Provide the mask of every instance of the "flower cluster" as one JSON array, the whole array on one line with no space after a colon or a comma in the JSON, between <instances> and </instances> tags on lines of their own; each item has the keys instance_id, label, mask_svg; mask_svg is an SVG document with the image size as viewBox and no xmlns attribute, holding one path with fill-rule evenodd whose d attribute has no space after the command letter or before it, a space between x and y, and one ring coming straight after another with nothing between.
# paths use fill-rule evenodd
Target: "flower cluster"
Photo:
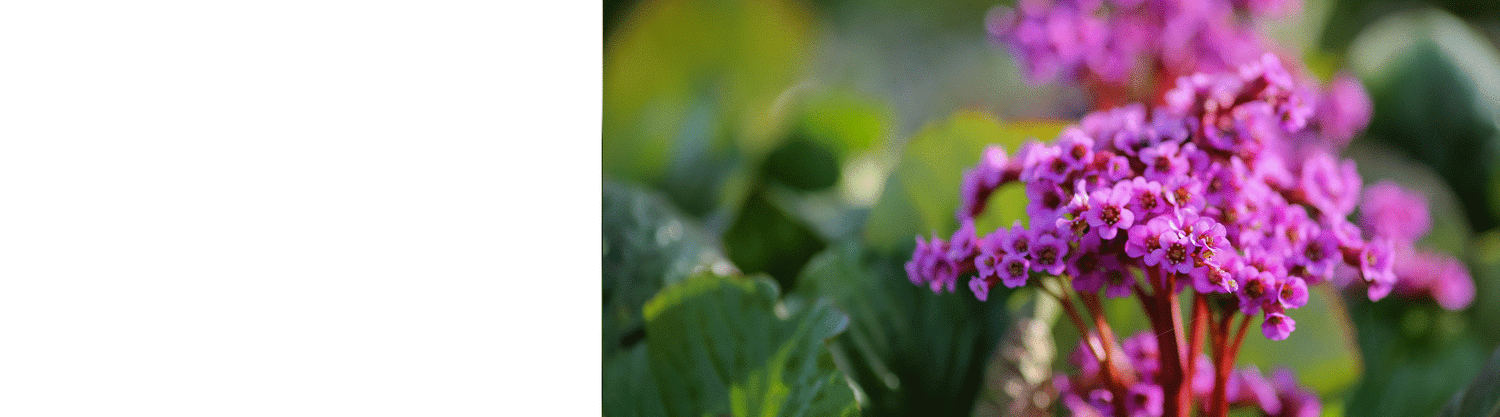
<instances>
[{"instance_id":1,"label":"flower cluster","mask_svg":"<svg viewBox=\"0 0 1500 417\"><path fill-rule=\"evenodd\" d=\"M1021 0L1014 9L1002 7L992 11L987 28L993 38L1010 46L1033 82L1045 82L1060 74L1068 78L1118 85L1127 83L1137 68L1160 68L1169 78L1198 72L1228 71L1254 61L1266 51L1265 42L1253 29L1255 19L1286 13L1301 6L1299 0L1218 0L1196 1L1166 0Z\"/></svg>"},{"instance_id":2,"label":"flower cluster","mask_svg":"<svg viewBox=\"0 0 1500 417\"><path fill-rule=\"evenodd\" d=\"M1162 387L1159 362L1160 354L1156 339L1147 334L1138 334L1123 341L1124 361L1120 363L1121 368L1129 369L1129 381L1122 391L1126 393L1122 401L1117 401L1101 366L1102 358L1088 343L1080 343L1069 357L1069 362L1080 371L1075 377L1060 373L1054 376L1053 383L1060 395L1059 400L1075 416L1125 415L1130 416L1162 416L1165 401ZM1253 365L1233 370L1227 381L1225 394L1228 406L1257 408L1268 416L1307 417L1319 415L1322 403L1311 392L1297 384L1289 369L1278 369L1269 381ZM1190 375L1189 389L1197 404L1210 404L1214 378L1208 355L1197 355L1197 371Z\"/></svg>"},{"instance_id":3,"label":"flower cluster","mask_svg":"<svg viewBox=\"0 0 1500 417\"><path fill-rule=\"evenodd\" d=\"M1352 161L1340 161L1327 151L1300 149L1308 137L1313 107L1274 55L1268 55L1234 73L1183 77L1167 95L1167 105L1149 110L1136 104L1088 115L1077 125L1064 129L1054 144L1028 143L1012 158L996 147L989 150L982 162L965 174L962 206L957 214L964 225L949 239L921 239L907 270L912 281L951 291L961 277L970 276L969 287L982 299L994 285L1023 286L1032 273L1069 276L1075 291L1118 297L1154 290L1175 293L1189 285L1200 294L1220 293L1236 297L1241 313L1262 315L1262 333L1270 339L1285 339L1297 323L1286 313L1307 303L1308 286L1332 279L1340 268L1358 272L1372 300L1381 299L1395 287L1393 239L1379 233L1367 241L1358 226L1346 220L1360 201L1361 180ZM1019 224L979 236L972 225L990 192L1012 180L1025 183L1029 228Z\"/></svg>"},{"instance_id":4,"label":"flower cluster","mask_svg":"<svg viewBox=\"0 0 1500 417\"><path fill-rule=\"evenodd\" d=\"M1257 63L1269 51L1267 42L1252 29L1256 20L1300 9L1300 0L1021 0L1015 9L1002 6L992 11L987 26L992 38L1011 47L1031 82L1040 83L1059 77L1093 86L1096 94L1118 97L1098 97L1102 103L1123 104L1131 88L1148 87L1134 98L1158 102L1163 91L1172 87L1171 81L1190 74L1226 72ZM1310 142L1317 151L1337 151L1368 124L1371 112L1371 101L1358 80L1348 74L1338 74L1326 90L1313 91L1315 83L1300 72L1281 76L1298 78L1299 90L1290 96L1304 103L1312 118L1304 136L1317 139ZM1143 84L1132 80L1148 80Z\"/></svg>"},{"instance_id":5,"label":"flower cluster","mask_svg":"<svg viewBox=\"0 0 1500 417\"><path fill-rule=\"evenodd\" d=\"M1134 104L1089 113L1050 143L1029 142L1012 154L995 145L963 176L960 207L955 214L961 226L952 236L920 238L906 270L912 283L951 293L963 282L982 301L997 284L1014 289L1042 279L1059 279L1066 287L1038 286L1060 300L1093 354L1078 360L1082 374L1059 382L1065 404L1079 415L1184 415L1193 405L1220 417L1232 406L1255 406L1271 416L1317 414L1317 400L1281 373L1271 385L1256 370L1232 370L1234 357L1252 318L1259 318L1261 335L1273 340L1287 339L1297 327L1291 311L1309 303L1309 287L1326 282L1363 290L1372 301L1393 293L1437 298L1444 307L1457 308L1472 302L1472 282L1458 261L1415 249L1414 242L1430 229L1422 197L1379 183L1362 199L1363 182L1353 161L1335 156L1368 121L1368 98L1359 86L1338 81L1324 94L1287 70L1276 56L1268 53L1234 71L1181 76L1156 107ZM1151 321L1152 332L1116 342L1101 312L1100 297L1136 297ZM1016 182L1025 189L1027 221L985 232L975 228L995 190ZM1182 320L1178 295L1191 288L1192 319ZM1094 320L1085 320L1071 293ZM1348 220L1359 209L1359 225ZM1201 355L1207 342L1213 355Z\"/></svg>"},{"instance_id":6,"label":"flower cluster","mask_svg":"<svg viewBox=\"0 0 1500 417\"><path fill-rule=\"evenodd\" d=\"M1461 262L1417 248L1416 242L1431 229L1424 197L1388 183L1375 184L1362 196L1363 182L1354 163L1337 155L1370 122L1371 100L1359 82L1347 74L1337 75L1324 90L1304 69L1286 67L1253 29L1257 19L1301 7L1299 0L1020 0L1016 8L996 7L987 24L993 38L1012 47L1030 80L1039 83L1061 76L1090 89L1099 107L1047 144L1031 141L1010 154L993 145L963 177L957 230L949 237L919 237L906 271L912 283L951 293L962 283L981 301L998 285L1014 288L1045 280L1036 288L1057 300L1083 338L1071 358L1079 373L1053 378L1062 403L1075 415L1186 416L1195 408L1206 415L1226 416L1231 407L1251 407L1271 416L1317 416L1320 402L1282 369L1268 381L1256 368L1232 368L1251 320L1258 317L1262 336L1276 341L1290 337L1298 324L1290 312L1309 303L1309 287L1326 282L1363 293L1374 302L1393 293L1407 297L1433 297L1443 308L1460 309L1473 302L1475 286ZM988 232L975 225L995 191L1015 182L1025 189L1027 220ZM1118 341L1103 314L1103 297L1135 297L1149 320L1151 331ZM1182 315L1181 299L1193 302L1190 317Z\"/></svg>"},{"instance_id":7,"label":"flower cluster","mask_svg":"<svg viewBox=\"0 0 1500 417\"><path fill-rule=\"evenodd\" d=\"M1431 221L1425 197L1419 193L1409 191L1391 182L1381 182L1367 188L1361 208L1360 223L1364 230L1372 235L1392 242L1394 253L1394 273L1397 278L1394 293L1409 298L1433 298L1443 309L1460 310L1471 304L1475 296L1475 285L1465 266L1457 260L1449 256L1417 248L1416 242L1431 229Z\"/></svg>"}]
</instances>

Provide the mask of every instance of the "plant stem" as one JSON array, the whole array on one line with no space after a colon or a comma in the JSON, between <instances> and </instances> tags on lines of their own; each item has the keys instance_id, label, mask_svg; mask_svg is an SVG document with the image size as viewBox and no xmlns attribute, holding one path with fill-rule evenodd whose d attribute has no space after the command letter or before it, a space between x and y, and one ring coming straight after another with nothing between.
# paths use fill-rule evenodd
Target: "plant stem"
<instances>
[{"instance_id":1,"label":"plant stem","mask_svg":"<svg viewBox=\"0 0 1500 417\"><path fill-rule=\"evenodd\" d=\"M1186 367L1189 380L1188 387L1192 388L1191 378L1197 377L1198 362L1197 360L1203 349L1203 339L1207 324L1208 314L1206 296L1195 292L1193 296L1191 335L1188 340L1189 346L1186 355ZM1184 408L1191 408L1191 395L1187 395L1188 401L1181 406Z\"/></svg>"},{"instance_id":2,"label":"plant stem","mask_svg":"<svg viewBox=\"0 0 1500 417\"><path fill-rule=\"evenodd\" d=\"M1043 291L1058 301L1065 311L1082 337L1086 340L1089 336L1089 329L1086 323L1081 317L1071 299L1064 294L1060 294L1047 290L1043 285Z\"/></svg>"},{"instance_id":3,"label":"plant stem","mask_svg":"<svg viewBox=\"0 0 1500 417\"><path fill-rule=\"evenodd\" d=\"M1101 346L1105 353L1101 359L1107 384L1114 398L1112 402L1117 415L1126 415L1125 399L1127 385L1134 383L1134 371L1120 368L1129 364L1123 360L1115 360L1123 351L1116 342L1116 338L1103 313L1102 305L1097 294L1079 294L1080 298L1093 318L1101 340Z\"/></svg>"},{"instance_id":4,"label":"plant stem","mask_svg":"<svg viewBox=\"0 0 1500 417\"><path fill-rule=\"evenodd\" d=\"M1185 417L1188 410L1183 406L1183 375L1182 356L1180 342L1182 325L1177 298L1172 290L1175 286L1176 274L1168 272L1164 274L1157 270L1160 279L1151 280L1154 287L1154 303L1157 310L1153 321L1160 321L1156 325L1156 335L1159 351L1158 358L1161 373L1159 377L1165 395L1164 408L1164 416Z\"/></svg>"},{"instance_id":5,"label":"plant stem","mask_svg":"<svg viewBox=\"0 0 1500 417\"><path fill-rule=\"evenodd\" d=\"M1248 323L1251 317L1249 314L1242 317L1242 318L1233 343L1229 348L1229 353L1230 361L1233 362L1233 358L1236 356L1245 336Z\"/></svg>"},{"instance_id":6,"label":"plant stem","mask_svg":"<svg viewBox=\"0 0 1500 417\"><path fill-rule=\"evenodd\" d=\"M1094 321L1097 332L1092 334L1072 301L1067 288L1063 288L1060 293L1054 292L1042 285L1043 291L1052 296L1061 303L1086 345L1099 350L1093 353L1100 360L1104 382L1116 400L1112 401L1117 415L1126 415L1127 410L1125 406L1126 384L1134 382L1133 371L1124 371L1116 367L1116 362L1112 359L1121 351L1115 342L1115 337L1103 314L1097 294L1078 294L1080 301L1084 304ZM1098 344L1088 343L1091 338L1098 340Z\"/></svg>"},{"instance_id":7,"label":"plant stem","mask_svg":"<svg viewBox=\"0 0 1500 417\"><path fill-rule=\"evenodd\" d=\"M1226 343L1220 350L1220 357L1216 359L1217 370L1215 391L1214 395L1215 409L1209 414L1218 417L1224 417L1228 415L1227 380L1239 348L1246 333L1251 316L1243 315L1232 343ZM1225 316L1219 325L1227 340L1228 327L1233 318L1233 311L1225 312Z\"/></svg>"},{"instance_id":8,"label":"plant stem","mask_svg":"<svg viewBox=\"0 0 1500 417\"><path fill-rule=\"evenodd\" d=\"M1211 399L1209 416L1220 417L1227 416L1228 410L1227 389L1227 383L1233 360L1228 353L1228 338L1229 327L1234 315L1234 310L1224 310L1221 319L1217 321L1217 331L1213 332L1215 345L1213 360L1215 367L1215 383Z\"/></svg>"}]
</instances>

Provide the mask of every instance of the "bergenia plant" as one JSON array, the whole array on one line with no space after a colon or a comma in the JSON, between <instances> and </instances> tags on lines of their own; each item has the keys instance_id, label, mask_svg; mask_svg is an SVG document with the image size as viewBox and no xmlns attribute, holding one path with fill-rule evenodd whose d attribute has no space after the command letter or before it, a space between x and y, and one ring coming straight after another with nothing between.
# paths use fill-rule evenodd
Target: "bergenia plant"
<instances>
[{"instance_id":1,"label":"bergenia plant","mask_svg":"<svg viewBox=\"0 0 1500 417\"><path fill-rule=\"evenodd\" d=\"M1231 408L1251 406L1269 415L1317 415L1320 401L1283 369L1268 378L1254 367L1234 369L1236 354L1252 323L1268 339L1281 341L1297 330L1297 309L1309 303L1309 286L1329 285L1360 290L1373 302L1393 293L1435 299L1445 308L1460 309L1473 300L1473 284L1461 262L1415 248L1430 224L1423 196L1382 181L1365 192L1354 162L1337 154L1369 121L1370 100L1355 80L1341 76L1327 90L1262 48L1253 33L1216 27L1212 21L1296 6L1290 1L1063 0L1055 4L1023 0L1017 10L1005 10L992 30L1018 50L1034 76L1057 70L1084 82L1125 82L1121 65L1142 60L1157 68L1156 76L1181 74L1150 105L1135 103L1089 113L1048 143L1030 142L1012 154L993 145L963 177L957 231L950 237L920 238L906 270L912 282L942 293L964 285L983 301L996 286L1032 286L1056 299L1083 339L1070 358L1078 373L1054 378L1061 404L1075 415L1153 416L1226 415ZM992 192L1014 182L1025 188L1027 222L987 232L975 230L975 219L987 209ZM1104 318L1103 297L1134 297L1152 329L1120 340ZM1249 50L1257 54L1241 64L1237 55Z\"/></svg>"}]
</instances>

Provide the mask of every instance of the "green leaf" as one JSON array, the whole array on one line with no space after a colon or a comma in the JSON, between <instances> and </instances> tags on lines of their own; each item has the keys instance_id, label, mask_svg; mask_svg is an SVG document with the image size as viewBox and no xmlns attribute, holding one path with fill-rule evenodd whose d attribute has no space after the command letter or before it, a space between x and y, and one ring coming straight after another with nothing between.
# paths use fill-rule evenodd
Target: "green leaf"
<instances>
[{"instance_id":1,"label":"green leaf","mask_svg":"<svg viewBox=\"0 0 1500 417\"><path fill-rule=\"evenodd\" d=\"M872 209L864 231L866 243L872 248L892 254L911 247L914 236L936 232L944 236L956 228L955 211L960 203L960 185L963 172L978 162L985 147L991 144L1000 144L1012 155L1026 139L1034 138L1050 142L1066 124L1061 122L1032 122L1002 123L985 114L976 112L960 112L942 122L933 124L923 129L907 144L900 161L887 183L879 201ZM1011 221L1024 218L1025 195L1017 184L1002 189L990 197L991 204L985 215L975 222L977 230L986 231L1002 226L1009 226Z\"/></svg>"},{"instance_id":2,"label":"green leaf","mask_svg":"<svg viewBox=\"0 0 1500 417\"><path fill-rule=\"evenodd\" d=\"M1435 305L1410 304L1386 300L1373 303L1367 301L1350 303L1350 315L1355 323L1366 372L1347 403L1347 416L1395 416L1434 415L1479 368L1488 348L1481 347L1474 334L1457 329L1443 331L1438 329L1454 326L1455 313L1445 311Z\"/></svg>"},{"instance_id":3,"label":"green leaf","mask_svg":"<svg viewBox=\"0 0 1500 417\"><path fill-rule=\"evenodd\" d=\"M607 358L603 364L603 393L602 404L605 416L651 416L664 415L666 408L662 403L661 392L651 375L650 364L646 344L642 343L632 346L622 354Z\"/></svg>"},{"instance_id":4,"label":"green leaf","mask_svg":"<svg viewBox=\"0 0 1500 417\"><path fill-rule=\"evenodd\" d=\"M811 140L823 144L841 159L866 151L884 139L893 123L890 108L879 101L850 92L840 90L809 97L802 115L801 132Z\"/></svg>"},{"instance_id":5,"label":"green leaf","mask_svg":"<svg viewBox=\"0 0 1500 417\"><path fill-rule=\"evenodd\" d=\"M782 286L792 288L798 273L810 258L825 247L825 242L810 228L778 206L763 192L756 192L751 195L739 211L739 216L724 236L724 245L730 259L745 273L767 273L775 277Z\"/></svg>"},{"instance_id":6,"label":"green leaf","mask_svg":"<svg viewBox=\"0 0 1500 417\"><path fill-rule=\"evenodd\" d=\"M799 190L814 191L829 188L839 181L839 162L831 150L814 142L799 137L787 141L769 154L763 166L763 170L770 179Z\"/></svg>"},{"instance_id":7,"label":"green leaf","mask_svg":"<svg viewBox=\"0 0 1500 417\"><path fill-rule=\"evenodd\" d=\"M1500 337L1493 325L1500 316L1500 309L1484 300L1493 300L1500 291L1488 277L1493 273L1494 242L1484 238L1472 240L1470 229L1457 198L1433 172L1402 154L1377 143L1356 141L1347 152L1359 162L1359 168L1368 185L1382 179L1388 179L1427 196L1433 229L1419 244L1420 249L1457 254L1461 259L1466 251L1479 259L1471 259L1470 268L1475 279L1476 299L1467 312L1444 311L1431 300L1401 300L1391 299L1371 303L1363 293L1355 292L1345 296L1363 357L1365 373L1347 402L1348 415L1431 415L1436 413L1482 362L1485 354Z\"/></svg>"},{"instance_id":8,"label":"green leaf","mask_svg":"<svg viewBox=\"0 0 1500 417\"><path fill-rule=\"evenodd\" d=\"M629 184L607 181L603 190L602 224L603 240L602 260L603 272L603 352L606 357L627 348L639 341L644 322L640 312L644 303L666 285L683 280L695 269L713 265L722 270L728 268L728 263L695 223L686 218L660 195Z\"/></svg>"},{"instance_id":9,"label":"green leaf","mask_svg":"<svg viewBox=\"0 0 1500 417\"><path fill-rule=\"evenodd\" d=\"M1500 416L1500 350L1496 350L1485 364L1473 381L1467 388L1459 392L1442 412L1440 416L1449 417L1487 417Z\"/></svg>"},{"instance_id":10,"label":"green leaf","mask_svg":"<svg viewBox=\"0 0 1500 417\"><path fill-rule=\"evenodd\" d=\"M996 287L991 303L980 302L964 287L953 294L934 294L925 287L910 284L901 268L901 260L865 249L854 243L845 243L833 247L815 257L799 277L797 295L809 298L828 297L841 310L850 314L850 330L836 338L830 347L843 370L854 380L867 400L863 412L870 416L968 416L984 379L984 364L1008 325L1008 314L1002 301L1010 291Z\"/></svg>"},{"instance_id":11,"label":"green leaf","mask_svg":"<svg viewBox=\"0 0 1500 417\"><path fill-rule=\"evenodd\" d=\"M731 414L738 416L798 416L855 415L858 411L854 395L829 356L825 341L846 329L848 319L824 300L798 308L778 303L777 285L765 278L749 279L701 274L668 287L643 306L646 328L645 345L605 363L605 416L654 415L682 416Z\"/></svg>"}]
</instances>

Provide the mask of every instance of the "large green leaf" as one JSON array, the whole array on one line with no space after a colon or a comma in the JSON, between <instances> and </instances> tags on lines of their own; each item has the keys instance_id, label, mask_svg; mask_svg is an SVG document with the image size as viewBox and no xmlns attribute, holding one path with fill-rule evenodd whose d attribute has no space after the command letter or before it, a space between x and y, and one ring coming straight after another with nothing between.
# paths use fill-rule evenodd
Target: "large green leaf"
<instances>
[{"instance_id":1,"label":"large green leaf","mask_svg":"<svg viewBox=\"0 0 1500 417\"><path fill-rule=\"evenodd\" d=\"M1500 341L1500 332L1493 324L1500 321L1500 275L1500 233L1489 232L1470 241L1470 264L1477 290L1474 304L1465 312L1448 312L1428 303L1354 303L1352 307L1368 369L1367 377L1350 402L1350 415L1433 415L1447 402L1448 408L1441 415L1494 415L1472 413L1472 406L1459 413L1459 403L1466 394L1453 395L1472 379L1493 381L1495 364L1484 365L1485 355L1490 353ZM1484 390L1471 387L1467 392L1478 393ZM1471 404L1478 398L1473 395L1468 397Z\"/></svg>"},{"instance_id":2,"label":"large green leaf","mask_svg":"<svg viewBox=\"0 0 1500 417\"><path fill-rule=\"evenodd\" d=\"M854 243L845 243L833 247L815 257L799 277L797 294L809 298L830 297L837 307L850 315L850 330L834 340L830 347L841 366L860 387L867 402L863 413L874 416L962 416L970 413L984 376L984 365L1007 326L1008 316L1003 300L1009 291L997 287L991 303L979 302L965 287L952 294L934 294L925 287L911 284L904 275L899 259L865 249Z\"/></svg>"},{"instance_id":3,"label":"large green leaf","mask_svg":"<svg viewBox=\"0 0 1500 417\"><path fill-rule=\"evenodd\" d=\"M686 278L693 270L706 266L724 270L729 264L694 222L686 218L660 195L629 184L607 181L603 190L602 224L603 240L602 256L603 278L603 352L606 357L638 343L643 330L642 305L663 287Z\"/></svg>"},{"instance_id":4,"label":"large green leaf","mask_svg":"<svg viewBox=\"0 0 1500 417\"><path fill-rule=\"evenodd\" d=\"M1500 416L1500 350L1496 350L1485 364L1473 381L1467 388L1456 394L1449 404L1445 407L1440 415L1444 417L1487 417Z\"/></svg>"},{"instance_id":5,"label":"large green leaf","mask_svg":"<svg viewBox=\"0 0 1500 417\"><path fill-rule=\"evenodd\" d=\"M1462 21L1442 11L1428 9L1394 13L1363 31L1350 49L1350 62L1370 90L1375 112L1366 136L1389 143L1434 168L1459 198L1471 223L1480 231L1500 224L1495 199L1500 196L1490 186L1499 166L1494 163L1496 155L1497 118L1500 114L1500 56L1489 41Z\"/></svg>"},{"instance_id":6,"label":"large green leaf","mask_svg":"<svg viewBox=\"0 0 1500 417\"><path fill-rule=\"evenodd\" d=\"M913 237L935 232L945 236L956 228L955 211L960 203L960 185L963 172L978 162L986 145L1000 144L1013 155L1021 144L1029 138L1051 141L1066 124L1059 122L1034 122L1002 123L981 112L961 112L942 122L929 125L910 140L895 171L888 180L880 200L872 209L863 232L869 247L889 253L896 253L912 246ZM1010 185L992 195L990 207L975 226L982 231L1010 225L1012 220L1024 218L1025 201L1023 190L1017 185Z\"/></svg>"},{"instance_id":7,"label":"large green leaf","mask_svg":"<svg viewBox=\"0 0 1500 417\"><path fill-rule=\"evenodd\" d=\"M1482 363L1486 348L1481 347L1475 332L1463 330L1464 325L1455 313L1445 311L1433 304L1402 303L1396 300L1384 300L1380 302L1350 302L1350 314L1358 332L1359 346L1364 359L1365 375L1347 402L1347 416L1391 416L1434 415L1465 382L1473 376Z\"/></svg>"},{"instance_id":8,"label":"large green leaf","mask_svg":"<svg viewBox=\"0 0 1500 417\"><path fill-rule=\"evenodd\" d=\"M824 342L847 328L847 318L825 301L798 306L779 303L777 285L765 278L750 279L700 274L666 288L643 307L646 322L645 343L605 363L605 416L657 415L682 416L733 414L737 416L814 416L858 414L854 393L833 363Z\"/></svg>"},{"instance_id":9,"label":"large green leaf","mask_svg":"<svg viewBox=\"0 0 1500 417\"><path fill-rule=\"evenodd\" d=\"M631 347L622 354L606 358L603 364L603 388L602 403L605 416L652 416L665 415L666 409L662 401L662 393L651 374L651 366L645 342Z\"/></svg>"}]
</instances>

